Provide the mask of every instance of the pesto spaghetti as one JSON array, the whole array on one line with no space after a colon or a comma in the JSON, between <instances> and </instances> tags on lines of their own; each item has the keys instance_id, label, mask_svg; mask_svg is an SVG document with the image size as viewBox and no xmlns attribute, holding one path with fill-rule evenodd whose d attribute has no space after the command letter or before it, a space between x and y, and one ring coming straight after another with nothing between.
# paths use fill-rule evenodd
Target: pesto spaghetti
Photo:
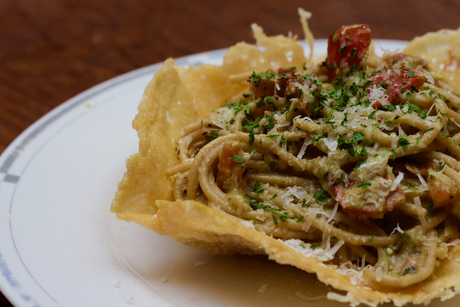
<instances>
[{"instance_id":1,"label":"pesto spaghetti","mask_svg":"<svg viewBox=\"0 0 460 307\"><path fill-rule=\"evenodd\" d=\"M399 53L387 53L379 58L369 51L371 40L370 30L366 25L343 26L329 37L327 58L322 64L299 67L283 67L276 71L251 72L246 76L249 85L246 90L223 105L208 118L184 128L176 150L180 163L166 171L174 180L173 192L175 200L195 200L233 216L246 225L282 241L303 254L317 258L327 264L336 264L343 273L358 277L360 282L375 289L400 289L420 282L428 278L440 261L447 257L448 249L460 242L459 224L460 150L460 98L457 91L432 72L424 59Z\"/></svg>"}]
</instances>

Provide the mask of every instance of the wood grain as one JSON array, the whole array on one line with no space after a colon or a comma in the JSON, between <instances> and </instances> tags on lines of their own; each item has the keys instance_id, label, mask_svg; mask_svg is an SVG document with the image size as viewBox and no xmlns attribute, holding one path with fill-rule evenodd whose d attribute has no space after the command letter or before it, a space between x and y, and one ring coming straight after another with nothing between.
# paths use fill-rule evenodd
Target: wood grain
<instances>
[{"instance_id":1,"label":"wood grain","mask_svg":"<svg viewBox=\"0 0 460 307\"><path fill-rule=\"evenodd\" d=\"M0 0L0 94L0 153L26 128L55 107L81 92L101 82L134 69L162 61L168 57L177 57L200 52L227 47L239 41L253 41L249 26L254 21L264 28L267 34L286 34L290 31L303 37L296 7L301 6L314 14L310 22L315 37L324 38L344 24L366 23L370 25L374 38L398 39L407 40L417 35L443 28L458 28L459 1L371 1L365 0L343 1L251 1L172 1L110 0L104 1L80 0ZM5 298L0 298L0 306L11 306Z\"/></svg>"}]
</instances>

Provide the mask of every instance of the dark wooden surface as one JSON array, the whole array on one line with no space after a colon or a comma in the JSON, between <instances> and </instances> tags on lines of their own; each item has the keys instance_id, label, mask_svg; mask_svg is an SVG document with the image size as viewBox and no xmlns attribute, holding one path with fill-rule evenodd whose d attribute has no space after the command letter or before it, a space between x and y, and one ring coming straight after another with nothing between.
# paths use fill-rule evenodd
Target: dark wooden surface
<instances>
[{"instance_id":1,"label":"dark wooden surface","mask_svg":"<svg viewBox=\"0 0 460 307\"><path fill-rule=\"evenodd\" d=\"M301 6L314 14L309 24L316 38L324 38L344 24L366 23L370 25L374 38L380 38L408 40L417 35L443 28L459 28L460 1L405 1L397 0L375 1L365 0L343 1L240 1L200 1L82 0L0 0L0 153L26 128L55 107L77 94L105 80L138 68L162 61L168 57L177 57L200 52L227 47L241 40L253 42L249 24L255 22L262 26L267 34L286 34L291 31L303 38L296 7ZM0 306L11 306L5 298L0 297Z\"/></svg>"}]
</instances>

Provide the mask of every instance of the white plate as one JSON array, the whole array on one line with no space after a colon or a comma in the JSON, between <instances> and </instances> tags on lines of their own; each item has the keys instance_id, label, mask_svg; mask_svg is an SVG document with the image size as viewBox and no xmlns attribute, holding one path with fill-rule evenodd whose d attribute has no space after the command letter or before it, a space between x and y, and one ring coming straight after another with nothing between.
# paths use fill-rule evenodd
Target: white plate
<instances>
[{"instance_id":1,"label":"white plate","mask_svg":"<svg viewBox=\"0 0 460 307\"><path fill-rule=\"evenodd\" d=\"M109 211L110 204L125 169L125 159L138 150L137 134L130 126L145 86L159 67L158 64L126 74L103 83L73 98L47 114L24 132L5 150L0 159L0 289L15 306L222 306L275 306L288 304L292 306L345 306L339 303L323 300L328 289L316 281L314 276L289 266L281 266L260 256L214 256L182 245L169 238L160 236L135 224L117 220ZM177 59L178 64L220 63L224 50L219 50ZM405 43L396 41L379 41L379 45L392 49L402 48ZM460 304L459 298L435 305L446 307ZM325 51L325 40L318 40L316 48ZM301 298L316 298L308 303Z\"/></svg>"}]
</instances>

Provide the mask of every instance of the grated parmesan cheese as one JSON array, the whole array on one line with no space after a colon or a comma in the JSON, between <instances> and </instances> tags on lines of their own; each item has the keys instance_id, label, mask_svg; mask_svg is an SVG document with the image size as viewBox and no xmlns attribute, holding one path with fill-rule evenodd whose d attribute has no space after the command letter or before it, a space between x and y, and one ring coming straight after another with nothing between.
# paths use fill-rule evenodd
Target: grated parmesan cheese
<instances>
[{"instance_id":1,"label":"grated parmesan cheese","mask_svg":"<svg viewBox=\"0 0 460 307\"><path fill-rule=\"evenodd\" d=\"M253 223L254 222L244 220L240 220L239 219L240 223L249 228L255 229L255 227Z\"/></svg>"},{"instance_id":2,"label":"grated parmesan cheese","mask_svg":"<svg viewBox=\"0 0 460 307\"><path fill-rule=\"evenodd\" d=\"M338 144L337 140L329 138L322 138L323 141L327 147L328 147L329 151L335 151L337 149L338 145Z\"/></svg>"},{"instance_id":3,"label":"grated parmesan cheese","mask_svg":"<svg viewBox=\"0 0 460 307\"><path fill-rule=\"evenodd\" d=\"M390 133L391 138L392 136L391 146L392 148L396 148L397 147L398 135L397 137L396 133L392 132L394 133Z\"/></svg>"},{"instance_id":4,"label":"grated parmesan cheese","mask_svg":"<svg viewBox=\"0 0 460 307\"><path fill-rule=\"evenodd\" d=\"M414 197L414 204L416 208L417 212L417 215L419 218L423 227L425 226L426 222L426 216L427 210L422 207L420 197L418 196L416 197Z\"/></svg>"},{"instance_id":5,"label":"grated parmesan cheese","mask_svg":"<svg viewBox=\"0 0 460 307\"><path fill-rule=\"evenodd\" d=\"M305 139L301 147L297 156L297 158L301 159L305 153L306 149L312 142L312 138L308 139Z\"/></svg>"},{"instance_id":6,"label":"grated parmesan cheese","mask_svg":"<svg viewBox=\"0 0 460 307\"><path fill-rule=\"evenodd\" d=\"M401 182L402 181L404 177L404 173L401 172L400 171L398 175L395 179L392 184L390 188L390 191L394 191Z\"/></svg>"},{"instance_id":7,"label":"grated parmesan cheese","mask_svg":"<svg viewBox=\"0 0 460 307\"><path fill-rule=\"evenodd\" d=\"M427 183L420 173L416 174L419 180L424 187L428 186L427 185Z\"/></svg>"},{"instance_id":8,"label":"grated parmesan cheese","mask_svg":"<svg viewBox=\"0 0 460 307\"><path fill-rule=\"evenodd\" d=\"M373 86L368 88L369 92L369 102L371 102L371 105L377 102L379 102L382 106L390 104L389 99L388 101L389 97L385 92L385 91L383 87L377 88L376 84L374 82Z\"/></svg>"},{"instance_id":9,"label":"grated parmesan cheese","mask_svg":"<svg viewBox=\"0 0 460 307\"><path fill-rule=\"evenodd\" d=\"M291 239L284 241L280 239L278 240L292 248L299 253L307 257L312 257L317 259L321 261L329 261L334 258L335 254L338 250L345 242L342 240L338 241L332 248L329 245L324 249L320 247L312 248L310 243L306 243L301 240L297 239ZM301 243L305 248L300 245Z\"/></svg>"},{"instance_id":10,"label":"grated parmesan cheese","mask_svg":"<svg viewBox=\"0 0 460 307\"><path fill-rule=\"evenodd\" d=\"M395 227L391 233L391 235L397 232L401 233L402 234L405 232L400 228L399 223L398 223L396 227Z\"/></svg>"},{"instance_id":11,"label":"grated parmesan cheese","mask_svg":"<svg viewBox=\"0 0 460 307\"><path fill-rule=\"evenodd\" d=\"M376 275L376 279L377 281L381 281L383 276L383 272L382 267L377 267L375 271Z\"/></svg>"},{"instance_id":12,"label":"grated parmesan cheese","mask_svg":"<svg viewBox=\"0 0 460 307\"><path fill-rule=\"evenodd\" d=\"M334 207L329 218L328 218L327 222L330 223L333 219L334 218L337 211L338 210L339 202L336 202Z\"/></svg>"}]
</instances>

